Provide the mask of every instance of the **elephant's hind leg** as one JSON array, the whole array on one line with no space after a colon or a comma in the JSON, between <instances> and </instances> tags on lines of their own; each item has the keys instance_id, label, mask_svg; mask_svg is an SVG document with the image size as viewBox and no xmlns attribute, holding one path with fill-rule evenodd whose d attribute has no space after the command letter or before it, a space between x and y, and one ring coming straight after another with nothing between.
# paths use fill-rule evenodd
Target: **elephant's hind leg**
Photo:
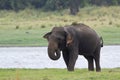
<instances>
[{"instance_id":1,"label":"elephant's hind leg","mask_svg":"<svg viewBox=\"0 0 120 80\"><path fill-rule=\"evenodd\" d=\"M100 47L96 49L94 53L94 57L96 66L96 71L99 72L101 71L100 62L100 50L101 48Z\"/></svg>"},{"instance_id":2,"label":"elephant's hind leg","mask_svg":"<svg viewBox=\"0 0 120 80\"><path fill-rule=\"evenodd\" d=\"M88 70L90 71L94 71L94 66L93 57L91 56L83 56L87 59L88 63Z\"/></svg>"}]
</instances>

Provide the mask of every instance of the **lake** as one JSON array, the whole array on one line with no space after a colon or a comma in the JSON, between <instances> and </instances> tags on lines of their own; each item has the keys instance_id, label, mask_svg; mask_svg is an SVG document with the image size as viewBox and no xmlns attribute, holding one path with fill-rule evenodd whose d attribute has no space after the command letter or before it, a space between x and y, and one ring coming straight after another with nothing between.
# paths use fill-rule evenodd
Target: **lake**
<instances>
[{"instance_id":1,"label":"lake","mask_svg":"<svg viewBox=\"0 0 120 80\"><path fill-rule=\"evenodd\" d=\"M0 47L0 68L30 68L34 69L41 68L66 68L66 66L63 60L62 55L61 58L59 60L55 61L51 60L48 56L47 51L47 47ZM101 67L104 68L113 68L120 67L120 46L104 46L101 51ZM75 67L78 68L87 68L88 64L87 66L87 61L83 56L79 56Z\"/></svg>"}]
</instances>

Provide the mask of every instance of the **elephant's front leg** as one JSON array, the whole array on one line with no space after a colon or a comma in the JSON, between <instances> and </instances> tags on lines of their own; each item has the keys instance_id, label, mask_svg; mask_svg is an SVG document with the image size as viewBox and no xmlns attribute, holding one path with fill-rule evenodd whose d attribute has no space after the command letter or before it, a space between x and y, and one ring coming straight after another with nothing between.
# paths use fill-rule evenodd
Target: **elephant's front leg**
<instances>
[{"instance_id":1,"label":"elephant's front leg","mask_svg":"<svg viewBox=\"0 0 120 80\"><path fill-rule=\"evenodd\" d=\"M69 57L69 53L67 49L65 50L63 50L63 58L68 69Z\"/></svg>"},{"instance_id":2,"label":"elephant's front leg","mask_svg":"<svg viewBox=\"0 0 120 80\"><path fill-rule=\"evenodd\" d=\"M77 59L78 58L78 54L71 53L69 56L69 60L68 67L68 71L74 71L74 67Z\"/></svg>"},{"instance_id":3,"label":"elephant's front leg","mask_svg":"<svg viewBox=\"0 0 120 80\"><path fill-rule=\"evenodd\" d=\"M76 48L70 48L69 53L69 60L68 67L68 71L74 71L74 67L77 59L78 57L78 49Z\"/></svg>"}]
</instances>

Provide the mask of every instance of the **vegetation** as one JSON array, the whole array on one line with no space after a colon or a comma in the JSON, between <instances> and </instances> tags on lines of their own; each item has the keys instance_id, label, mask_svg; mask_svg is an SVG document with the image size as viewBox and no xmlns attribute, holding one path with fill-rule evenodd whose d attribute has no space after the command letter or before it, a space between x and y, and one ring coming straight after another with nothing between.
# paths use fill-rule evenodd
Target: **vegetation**
<instances>
[{"instance_id":1,"label":"vegetation","mask_svg":"<svg viewBox=\"0 0 120 80\"><path fill-rule=\"evenodd\" d=\"M72 15L76 15L79 11L79 7L84 7L92 5L103 6L103 5L105 6L116 5L120 5L120 0L0 0L0 9L4 10L2 9L9 10L13 10L17 12L20 10L22 10L26 8L42 9L44 9L46 11L51 10L49 11L59 10L63 9L70 8L70 12Z\"/></svg>"},{"instance_id":2,"label":"vegetation","mask_svg":"<svg viewBox=\"0 0 120 80\"><path fill-rule=\"evenodd\" d=\"M45 12L41 10L30 9L20 10L20 11L16 13L15 11L9 10L10 11L5 10L1 10L0 13L0 46L47 46L47 40L43 39L43 35L48 32L55 26L60 26L69 25L74 22L82 23L86 24L96 30L99 35L103 37L104 41L104 44L120 44L120 6L101 7L100 7L92 6L94 7L89 7L81 8L81 11L76 15L75 16L69 15L69 11L68 9L64 10L51 12L52 11L46 12Z\"/></svg>"},{"instance_id":3,"label":"vegetation","mask_svg":"<svg viewBox=\"0 0 120 80\"><path fill-rule=\"evenodd\" d=\"M103 69L102 72L90 72L86 70L88 69L77 69L73 72L69 72L65 69L0 69L0 80L119 80L120 78L120 69L118 68L114 68L116 69Z\"/></svg>"},{"instance_id":4,"label":"vegetation","mask_svg":"<svg viewBox=\"0 0 120 80\"><path fill-rule=\"evenodd\" d=\"M79 4L80 7L84 7L90 5L95 5L99 6L106 5L118 5L120 4L120 0L0 0L0 9L13 10L19 10L27 8L33 8L37 9L40 8L40 9L42 8L46 10L54 10L65 9L72 5L70 2L74 3L77 2L76 4Z\"/></svg>"}]
</instances>

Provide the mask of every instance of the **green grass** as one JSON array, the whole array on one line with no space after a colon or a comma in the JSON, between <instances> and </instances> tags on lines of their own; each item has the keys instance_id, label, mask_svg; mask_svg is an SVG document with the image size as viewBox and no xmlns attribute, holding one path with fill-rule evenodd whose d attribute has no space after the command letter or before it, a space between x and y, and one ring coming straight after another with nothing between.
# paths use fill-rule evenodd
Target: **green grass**
<instances>
[{"instance_id":1,"label":"green grass","mask_svg":"<svg viewBox=\"0 0 120 80\"><path fill-rule=\"evenodd\" d=\"M101 7L96 7L95 6L91 7L81 8L80 12L75 16L69 15L69 10L58 11L52 12L44 12L40 10L33 10L27 9L17 12L17 13L13 11L8 11L4 10L0 11L0 46L47 46L47 40L43 39L43 35L48 32L55 26L62 26L70 24L73 22L78 22L86 24L97 31L97 33L101 36L103 36L104 42L104 44L109 45L113 45L115 44L120 45L120 6Z\"/></svg>"},{"instance_id":2,"label":"green grass","mask_svg":"<svg viewBox=\"0 0 120 80\"><path fill-rule=\"evenodd\" d=\"M65 69L0 69L0 80L119 80L120 78L120 70L119 68L115 68L113 69L103 69L102 72L90 72L86 70L88 69L75 69L75 71L73 72L69 72Z\"/></svg>"}]
</instances>

